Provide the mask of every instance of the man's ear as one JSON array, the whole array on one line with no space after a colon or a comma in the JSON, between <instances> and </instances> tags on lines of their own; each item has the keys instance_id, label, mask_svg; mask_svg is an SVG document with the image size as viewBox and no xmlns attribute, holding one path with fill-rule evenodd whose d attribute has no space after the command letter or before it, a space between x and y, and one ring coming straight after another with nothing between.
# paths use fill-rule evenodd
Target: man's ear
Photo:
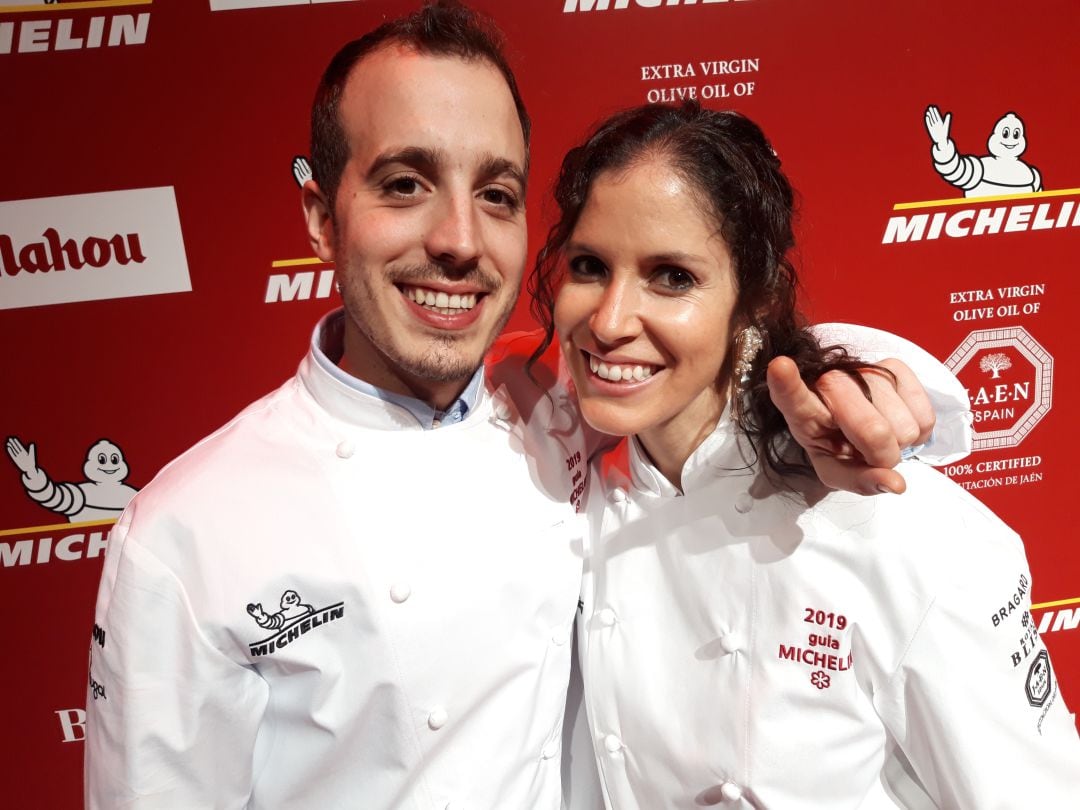
<instances>
[{"instance_id":1,"label":"man's ear","mask_svg":"<svg viewBox=\"0 0 1080 810\"><path fill-rule=\"evenodd\" d=\"M334 226L328 201L322 191L314 180L307 180L303 185L301 191L305 220L312 250L318 258L325 262L333 262L335 258L334 253Z\"/></svg>"}]
</instances>

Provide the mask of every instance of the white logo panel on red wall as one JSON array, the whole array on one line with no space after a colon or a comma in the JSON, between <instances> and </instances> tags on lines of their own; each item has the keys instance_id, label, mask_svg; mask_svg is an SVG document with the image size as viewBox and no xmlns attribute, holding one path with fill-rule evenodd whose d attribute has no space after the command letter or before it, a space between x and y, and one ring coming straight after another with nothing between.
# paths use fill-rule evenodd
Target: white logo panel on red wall
<instances>
[{"instance_id":1,"label":"white logo panel on red wall","mask_svg":"<svg viewBox=\"0 0 1080 810\"><path fill-rule=\"evenodd\" d=\"M172 186L0 202L0 309L7 309L191 291L191 284L174 191Z\"/></svg>"}]
</instances>

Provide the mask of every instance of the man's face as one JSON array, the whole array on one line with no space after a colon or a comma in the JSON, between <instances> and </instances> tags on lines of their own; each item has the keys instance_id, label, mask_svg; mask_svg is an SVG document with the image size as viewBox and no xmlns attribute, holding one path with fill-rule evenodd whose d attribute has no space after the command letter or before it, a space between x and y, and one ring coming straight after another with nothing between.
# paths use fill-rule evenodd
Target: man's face
<instances>
[{"instance_id":1,"label":"man's face","mask_svg":"<svg viewBox=\"0 0 1080 810\"><path fill-rule=\"evenodd\" d=\"M383 388L420 397L445 408L463 389L512 311L520 287L527 251L524 199L525 144L516 109L503 75L487 62L423 55L395 45L377 51L359 62L347 81L338 111L350 152L336 196L333 218L322 223L321 243L329 254L320 257L335 261L347 316L344 367L353 374Z\"/></svg>"}]
</instances>

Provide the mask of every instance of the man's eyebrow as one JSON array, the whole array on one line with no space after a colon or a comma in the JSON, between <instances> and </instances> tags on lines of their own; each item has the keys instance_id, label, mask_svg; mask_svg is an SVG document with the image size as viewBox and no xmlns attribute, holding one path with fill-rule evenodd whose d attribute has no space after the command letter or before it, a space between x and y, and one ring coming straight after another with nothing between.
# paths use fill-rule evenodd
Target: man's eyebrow
<instances>
[{"instance_id":1,"label":"man's eyebrow","mask_svg":"<svg viewBox=\"0 0 1080 810\"><path fill-rule=\"evenodd\" d=\"M527 177L522 167L510 160L493 156L486 156L480 164L480 177L493 179L502 176L508 176L520 186L523 194L527 189Z\"/></svg>"},{"instance_id":2,"label":"man's eyebrow","mask_svg":"<svg viewBox=\"0 0 1080 810\"><path fill-rule=\"evenodd\" d=\"M376 156L366 172L367 179L373 179L388 165L400 164L414 169L426 175L437 175L439 165L446 161L446 153L442 150L423 147L403 147L405 148L388 150ZM485 181L504 176L508 176L520 185L523 194L527 188L527 177L524 170L512 160L491 155L483 155L479 161L478 176Z\"/></svg>"},{"instance_id":3,"label":"man's eyebrow","mask_svg":"<svg viewBox=\"0 0 1080 810\"><path fill-rule=\"evenodd\" d=\"M432 174L443 158L443 151L422 147L406 147L401 149L389 150L379 154L372 162L365 175L370 179L387 166L394 164L401 164L415 169L424 174Z\"/></svg>"}]
</instances>

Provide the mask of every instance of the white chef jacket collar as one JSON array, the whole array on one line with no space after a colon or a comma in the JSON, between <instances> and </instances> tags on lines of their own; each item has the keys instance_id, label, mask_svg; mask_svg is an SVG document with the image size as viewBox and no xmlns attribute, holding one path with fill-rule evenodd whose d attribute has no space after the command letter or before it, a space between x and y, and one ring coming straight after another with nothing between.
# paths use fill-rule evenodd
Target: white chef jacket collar
<instances>
[{"instance_id":1,"label":"white chef jacket collar","mask_svg":"<svg viewBox=\"0 0 1080 810\"><path fill-rule=\"evenodd\" d=\"M415 415L399 404L385 400L351 386L324 368L316 358L316 350L330 356L335 355L334 346L328 346L326 341L334 336L334 321L342 316L340 308L323 317L313 331L310 349L299 367L299 376L305 387L320 406L330 414L343 421L364 427L392 430L424 430ZM475 402L469 408L462 425L471 421L468 417L483 410L482 406L489 398L484 381L482 368L469 386L477 385ZM458 425L446 425L438 430L451 430Z\"/></svg>"},{"instance_id":2,"label":"white chef jacket collar","mask_svg":"<svg viewBox=\"0 0 1080 810\"><path fill-rule=\"evenodd\" d=\"M729 402L714 429L689 456L682 469L682 491L670 482L652 463L636 436L629 441L629 461L632 485L639 491L661 497L676 497L704 486L719 474L738 474L753 475L756 471L753 465L742 458L753 459L752 453L747 453L748 443L738 441L741 434L731 415Z\"/></svg>"}]
</instances>

